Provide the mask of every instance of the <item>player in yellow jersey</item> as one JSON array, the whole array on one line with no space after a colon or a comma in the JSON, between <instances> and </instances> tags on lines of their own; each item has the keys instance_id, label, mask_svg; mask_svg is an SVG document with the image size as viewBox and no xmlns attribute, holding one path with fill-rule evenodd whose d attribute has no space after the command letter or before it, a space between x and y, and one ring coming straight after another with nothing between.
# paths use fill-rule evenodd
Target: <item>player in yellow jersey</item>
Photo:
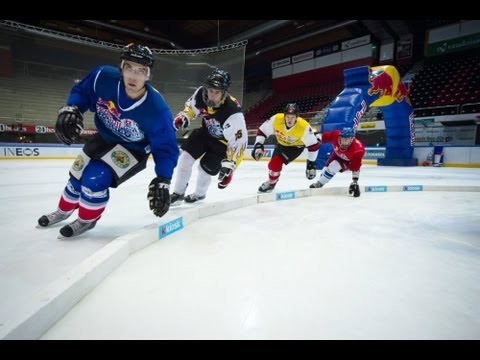
<instances>
[{"instance_id":1,"label":"player in yellow jersey","mask_svg":"<svg viewBox=\"0 0 480 360\"><path fill-rule=\"evenodd\" d=\"M252 151L252 157L257 161L264 155L264 142L270 135L275 135L277 142L271 159L268 164L269 174L268 172L269 179L259 187L258 192L263 193L271 192L275 187L280 177L283 165L287 165L298 157L303 151L305 147L308 149L308 157L306 163L306 177L310 180L315 178L316 174L315 160L318 154L320 143L315 135L313 130L306 120L298 116L299 112L298 106L294 103L288 103L283 113L278 113L273 116L262 124L258 129L254 147Z\"/></svg>"}]
</instances>

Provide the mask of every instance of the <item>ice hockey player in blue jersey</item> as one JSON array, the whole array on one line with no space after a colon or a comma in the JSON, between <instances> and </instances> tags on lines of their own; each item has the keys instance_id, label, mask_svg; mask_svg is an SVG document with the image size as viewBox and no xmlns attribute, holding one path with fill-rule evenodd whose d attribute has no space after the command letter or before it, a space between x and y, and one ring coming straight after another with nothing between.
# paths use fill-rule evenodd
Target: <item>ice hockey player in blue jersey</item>
<instances>
[{"instance_id":1,"label":"ice hockey player in blue jersey","mask_svg":"<svg viewBox=\"0 0 480 360\"><path fill-rule=\"evenodd\" d=\"M78 208L78 219L60 229L60 234L65 237L76 236L94 227L104 211L109 199L109 188L115 188L136 174L145 169L149 155L153 155L156 175L149 185L148 196L150 208L156 216L161 217L169 210L170 204L169 190L171 179L179 157L179 151L176 141L171 112L160 93L149 83L154 61L153 54L148 47L130 43L122 49L120 69L110 66L101 66L94 69L82 80L73 86L66 104L59 111L55 129L57 138L64 144L69 145L80 139L80 135L83 128L83 113L89 110L95 113L94 120L98 132L94 135L86 137L84 147L74 162L69 173L70 177L61 195L56 211L40 217L38 221L40 226L45 227L67 219Z\"/></svg>"}]
</instances>

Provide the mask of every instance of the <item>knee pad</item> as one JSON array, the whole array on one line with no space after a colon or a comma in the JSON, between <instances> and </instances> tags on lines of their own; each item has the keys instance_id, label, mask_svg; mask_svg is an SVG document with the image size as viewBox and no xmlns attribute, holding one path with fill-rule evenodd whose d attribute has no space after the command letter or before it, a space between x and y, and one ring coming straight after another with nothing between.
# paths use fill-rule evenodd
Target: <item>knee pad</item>
<instances>
[{"instance_id":1,"label":"knee pad","mask_svg":"<svg viewBox=\"0 0 480 360\"><path fill-rule=\"evenodd\" d=\"M103 162L97 161L91 161L87 166L84 171L82 177L82 186L86 187L92 191L96 192L104 190L109 188L112 182L112 174L110 169Z\"/></svg>"}]
</instances>

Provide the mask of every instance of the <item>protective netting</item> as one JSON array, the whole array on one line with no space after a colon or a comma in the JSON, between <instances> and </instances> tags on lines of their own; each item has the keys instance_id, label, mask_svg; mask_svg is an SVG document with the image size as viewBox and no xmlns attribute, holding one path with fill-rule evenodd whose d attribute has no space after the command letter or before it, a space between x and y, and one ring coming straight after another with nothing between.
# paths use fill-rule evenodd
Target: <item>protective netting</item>
<instances>
[{"instance_id":1,"label":"protective netting","mask_svg":"<svg viewBox=\"0 0 480 360\"><path fill-rule=\"evenodd\" d=\"M245 53L245 46L241 46L232 49L201 54L178 53L174 54L155 54L155 68L152 83L164 96L171 107L173 112L178 111L175 104L181 100L182 104L190 96L197 87L201 85L214 68L219 68L229 72L232 79L232 84L229 91L242 105L243 99L243 88Z\"/></svg>"},{"instance_id":2,"label":"protective netting","mask_svg":"<svg viewBox=\"0 0 480 360\"><path fill-rule=\"evenodd\" d=\"M15 105L10 101L0 105L0 118L7 120L14 116L22 118L27 122L42 125L52 125L58 108L62 106L74 81L80 79L96 66L103 65L120 65L120 51L126 43L121 45L50 31L29 26L23 28L17 23L1 20L0 25L0 48L9 49L12 60L12 73L8 82L1 79L3 90L17 93ZM228 71L233 81L229 91L241 104L243 100L245 52L246 42L242 42L213 48L182 50L172 50L152 49L155 60L151 83L164 97L174 114L182 109L184 103L197 87L201 85L209 73L216 67ZM86 113L86 126L92 125L90 113ZM31 98L43 99L45 101L32 103Z\"/></svg>"}]
</instances>

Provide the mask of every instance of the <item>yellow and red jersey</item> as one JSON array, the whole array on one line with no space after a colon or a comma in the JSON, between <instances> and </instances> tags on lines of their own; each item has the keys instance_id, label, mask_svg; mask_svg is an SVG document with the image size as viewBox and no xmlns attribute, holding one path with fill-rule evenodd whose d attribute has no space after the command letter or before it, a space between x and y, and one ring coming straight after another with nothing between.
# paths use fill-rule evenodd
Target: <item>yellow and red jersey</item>
<instances>
[{"instance_id":1,"label":"yellow and red jersey","mask_svg":"<svg viewBox=\"0 0 480 360\"><path fill-rule=\"evenodd\" d=\"M262 136L262 133L266 139L271 135L275 135L277 142L283 146L295 146L300 147L302 146L309 147L318 143L318 142L310 125L305 119L298 117L296 123L292 127L288 129L285 124L285 113L277 113L259 127L259 131L258 135Z\"/></svg>"}]
</instances>

